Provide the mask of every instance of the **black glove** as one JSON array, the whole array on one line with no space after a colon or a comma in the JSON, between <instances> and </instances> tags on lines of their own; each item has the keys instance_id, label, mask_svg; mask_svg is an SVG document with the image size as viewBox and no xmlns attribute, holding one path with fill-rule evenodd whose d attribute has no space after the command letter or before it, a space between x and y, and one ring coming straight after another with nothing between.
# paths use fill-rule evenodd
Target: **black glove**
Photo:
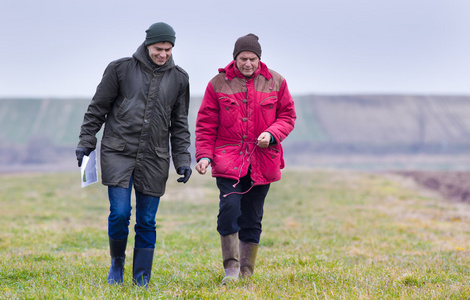
<instances>
[{"instance_id":1,"label":"black glove","mask_svg":"<svg viewBox=\"0 0 470 300\"><path fill-rule=\"evenodd\" d=\"M192 173L192 169L188 166L182 166L177 169L177 174L182 175L184 176L179 178L178 177L177 181L180 182L186 183L189 179Z\"/></svg>"},{"instance_id":2,"label":"black glove","mask_svg":"<svg viewBox=\"0 0 470 300\"><path fill-rule=\"evenodd\" d=\"M76 151L76 155L78 163L78 167L81 167L84 155L89 156L89 155L94 149L82 147L77 147Z\"/></svg>"}]
</instances>

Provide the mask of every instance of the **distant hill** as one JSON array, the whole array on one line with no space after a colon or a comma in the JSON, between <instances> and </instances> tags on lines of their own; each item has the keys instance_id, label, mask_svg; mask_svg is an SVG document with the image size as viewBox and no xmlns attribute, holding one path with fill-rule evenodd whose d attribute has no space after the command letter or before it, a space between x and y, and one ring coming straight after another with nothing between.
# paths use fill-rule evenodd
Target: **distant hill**
<instances>
[{"instance_id":1,"label":"distant hill","mask_svg":"<svg viewBox=\"0 0 470 300\"><path fill-rule=\"evenodd\" d=\"M0 141L2 144L23 145L34 139L42 138L47 139L59 146L71 146L76 144L80 125L83 119L83 115L86 111L89 100L79 99L0 99Z\"/></svg>"},{"instance_id":2,"label":"distant hill","mask_svg":"<svg viewBox=\"0 0 470 300\"><path fill-rule=\"evenodd\" d=\"M298 117L294 131L283 143L285 149L286 160L294 162L320 154L337 155L379 155L424 153L432 155L443 154L451 155L470 154L470 96L376 95L311 95L294 97ZM78 141L78 136L83 117L89 103L90 99L0 99L0 165L23 163L39 163L51 154L58 156L72 153ZM189 121L194 140L194 125L201 98L192 98Z\"/></svg>"},{"instance_id":3,"label":"distant hill","mask_svg":"<svg viewBox=\"0 0 470 300\"><path fill-rule=\"evenodd\" d=\"M304 138L314 151L343 152L379 153L416 152L443 152L452 153L470 150L470 96L420 96L346 95L344 96L308 96L295 98L298 116L297 129L292 135L293 143L298 143Z\"/></svg>"}]
</instances>

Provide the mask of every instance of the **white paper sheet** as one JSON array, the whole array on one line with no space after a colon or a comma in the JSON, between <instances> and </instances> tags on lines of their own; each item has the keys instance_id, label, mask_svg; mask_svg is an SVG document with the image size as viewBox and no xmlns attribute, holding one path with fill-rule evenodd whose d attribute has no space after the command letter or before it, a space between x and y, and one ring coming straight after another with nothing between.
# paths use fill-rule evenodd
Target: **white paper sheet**
<instances>
[{"instance_id":1,"label":"white paper sheet","mask_svg":"<svg viewBox=\"0 0 470 300\"><path fill-rule=\"evenodd\" d=\"M81 167L81 187L83 188L98 181L97 163L96 154L96 150L93 150L90 154L89 156L84 156L83 159Z\"/></svg>"}]
</instances>

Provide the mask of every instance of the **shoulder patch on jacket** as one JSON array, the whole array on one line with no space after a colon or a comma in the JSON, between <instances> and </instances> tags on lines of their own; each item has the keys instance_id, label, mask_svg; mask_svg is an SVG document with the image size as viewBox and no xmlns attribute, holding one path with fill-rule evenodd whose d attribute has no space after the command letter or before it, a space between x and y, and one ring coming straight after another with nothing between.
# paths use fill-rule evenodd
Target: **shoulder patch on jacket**
<instances>
[{"instance_id":1,"label":"shoulder patch on jacket","mask_svg":"<svg viewBox=\"0 0 470 300\"><path fill-rule=\"evenodd\" d=\"M175 66L177 70L184 74L185 76L189 78L189 76L187 72L181 67L177 65Z\"/></svg>"},{"instance_id":2,"label":"shoulder patch on jacket","mask_svg":"<svg viewBox=\"0 0 470 300\"><path fill-rule=\"evenodd\" d=\"M269 69L269 71L273 77L274 79L275 80L280 82L284 81L284 77L275 71L271 69Z\"/></svg>"},{"instance_id":3,"label":"shoulder patch on jacket","mask_svg":"<svg viewBox=\"0 0 470 300\"><path fill-rule=\"evenodd\" d=\"M213 85L217 85L222 84L227 80L225 76L227 74L224 72L222 73L220 73L214 76L210 81Z\"/></svg>"},{"instance_id":4,"label":"shoulder patch on jacket","mask_svg":"<svg viewBox=\"0 0 470 300\"><path fill-rule=\"evenodd\" d=\"M128 61L132 59L132 57L122 57L124 58L117 59L111 62L110 64L115 64L117 65L123 62L124 62Z\"/></svg>"}]
</instances>

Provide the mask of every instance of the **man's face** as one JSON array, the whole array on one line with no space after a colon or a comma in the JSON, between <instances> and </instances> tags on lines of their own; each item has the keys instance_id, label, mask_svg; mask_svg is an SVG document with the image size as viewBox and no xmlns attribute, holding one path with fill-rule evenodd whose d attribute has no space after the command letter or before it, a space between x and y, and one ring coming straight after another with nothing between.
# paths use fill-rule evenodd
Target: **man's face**
<instances>
[{"instance_id":1,"label":"man's face","mask_svg":"<svg viewBox=\"0 0 470 300\"><path fill-rule=\"evenodd\" d=\"M237 67L242 74L246 77L251 77L257 69L259 64L259 60L258 56L254 53L250 51L241 51L236 58L236 63Z\"/></svg>"},{"instance_id":2,"label":"man's face","mask_svg":"<svg viewBox=\"0 0 470 300\"><path fill-rule=\"evenodd\" d=\"M168 61L171 56L173 45L169 42L159 42L148 46L147 47L149 54L150 57L154 63L160 66L162 66Z\"/></svg>"}]
</instances>

